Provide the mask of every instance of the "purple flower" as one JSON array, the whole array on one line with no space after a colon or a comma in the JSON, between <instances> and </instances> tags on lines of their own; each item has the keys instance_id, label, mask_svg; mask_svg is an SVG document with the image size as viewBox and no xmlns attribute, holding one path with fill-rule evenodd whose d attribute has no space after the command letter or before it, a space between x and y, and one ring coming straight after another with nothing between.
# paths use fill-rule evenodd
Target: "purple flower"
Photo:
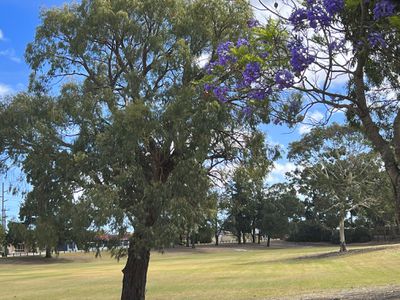
<instances>
[{"instance_id":1,"label":"purple flower","mask_svg":"<svg viewBox=\"0 0 400 300\"><path fill-rule=\"evenodd\" d=\"M269 52L266 51L259 54L260 59L261 58L264 59L268 57L269 56Z\"/></svg>"},{"instance_id":2,"label":"purple flower","mask_svg":"<svg viewBox=\"0 0 400 300\"><path fill-rule=\"evenodd\" d=\"M279 70L275 75L275 81L278 86L279 89L289 88L289 87L293 86L294 82L294 76L289 70L283 69L285 70Z\"/></svg>"},{"instance_id":3,"label":"purple flower","mask_svg":"<svg viewBox=\"0 0 400 300\"><path fill-rule=\"evenodd\" d=\"M307 20L307 10L300 8L301 9L294 10L290 16L289 19L290 23L296 28L302 27L304 24L305 20Z\"/></svg>"},{"instance_id":4,"label":"purple flower","mask_svg":"<svg viewBox=\"0 0 400 300\"><path fill-rule=\"evenodd\" d=\"M239 38L236 45L238 47L245 46L249 46L249 44L248 40L243 38Z\"/></svg>"},{"instance_id":5,"label":"purple flower","mask_svg":"<svg viewBox=\"0 0 400 300\"><path fill-rule=\"evenodd\" d=\"M343 10L344 6L344 0L323 0L323 4L325 8L329 15L334 15L339 12Z\"/></svg>"},{"instance_id":6,"label":"purple flower","mask_svg":"<svg viewBox=\"0 0 400 300\"><path fill-rule=\"evenodd\" d=\"M248 28L253 28L259 26L260 22L259 24L259 21L253 18L252 18L248 20L247 23Z\"/></svg>"},{"instance_id":7,"label":"purple flower","mask_svg":"<svg viewBox=\"0 0 400 300\"><path fill-rule=\"evenodd\" d=\"M390 16L394 14L395 4L391 3L393 2L389 0L381 0L376 3L374 8L373 11L374 16L374 20L376 20Z\"/></svg>"},{"instance_id":8,"label":"purple flower","mask_svg":"<svg viewBox=\"0 0 400 300\"><path fill-rule=\"evenodd\" d=\"M311 28L316 29L319 24L322 28L323 27L329 26L331 19L321 6L317 5L316 5L307 11L307 18L309 22Z\"/></svg>"},{"instance_id":9,"label":"purple flower","mask_svg":"<svg viewBox=\"0 0 400 300\"><path fill-rule=\"evenodd\" d=\"M210 92L212 90L214 86L210 84L207 83L204 85L204 89L206 92Z\"/></svg>"},{"instance_id":10,"label":"purple flower","mask_svg":"<svg viewBox=\"0 0 400 300\"><path fill-rule=\"evenodd\" d=\"M259 63L257 62L252 62L247 64L244 71L243 72L243 83L248 86L250 85L258 79L261 75L261 68Z\"/></svg>"},{"instance_id":11,"label":"purple flower","mask_svg":"<svg viewBox=\"0 0 400 300\"><path fill-rule=\"evenodd\" d=\"M330 51L334 51L339 50L344 47L345 40L344 42L344 40L336 40L332 42L328 45L328 48Z\"/></svg>"},{"instance_id":12,"label":"purple flower","mask_svg":"<svg viewBox=\"0 0 400 300\"><path fill-rule=\"evenodd\" d=\"M242 113L243 113L245 117L250 117L254 110L252 107L247 106L242 109Z\"/></svg>"},{"instance_id":13,"label":"purple flower","mask_svg":"<svg viewBox=\"0 0 400 300\"><path fill-rule=\"evenodd\" d=\"M228 101L226 94L227 94L228 90L228 88L226 87L215 87L213 90L213 92L215 96L219 101L224 103Z\"/></svg>"},{"instance_id":14,"label":"purple flower","mask_svg":"<svg viewBox=\"0 0 400 300\"><path fill-rule=\"evenodd\" d=\"M231 48L235 46L234 45L232 42L228 41L227 42L221 43L218 47L217 49L218 59L217 63L221 66L225 66L226 65L230 62L234 62L236 61L236 57L234 57L231 53Z\"/></svg>"},{"instance_id":15,"label":"purple flower","mask_svg":"<svg viewBox=\"0 0 400 300\"><path fill-rule=\"evenodd\" d=\"M212 74L214 71L214 69L217 64L217 62L212 62L208 63L205 67L205 71L206 69L207 74Z\"/></svg>"},{"instance_id":16,"label":"purple flower","mask_svg":"<svg viewBox=\"0 0 400 300\"><path fill-rule=\"evenodd\" d=\"M296 73L299 73L305 70L310 64L314 62L315 59L316 58L308 53L308 49L304 47L300 41L294 41L288 45L291 55L290 63L293 69Z\"/></svg>"},{"instance_id":17,"label":"purple flower","mask_svg":"<svg viewBox=\"0 0 400 300\"><path fill-rule=\"evenodd\" d=\"M368 35L368 41L371 47L375 47L379 46L383 48L387 47L387 44L381 33L373 32Z\"/></svg>"},{"instance_id":18,"label":"purple flower","mask_svg":"<svg viewBox=\"0 0 400 300\"><path fill-rule=\"evenodd\" d=\"M270 93L268 89L267 91L263 89L258 89L256 90L252 90L248 92L248 97L255 100L260 100L260 101L265 99L267 95L268 94Z\"/></svg>"}]
</instances>

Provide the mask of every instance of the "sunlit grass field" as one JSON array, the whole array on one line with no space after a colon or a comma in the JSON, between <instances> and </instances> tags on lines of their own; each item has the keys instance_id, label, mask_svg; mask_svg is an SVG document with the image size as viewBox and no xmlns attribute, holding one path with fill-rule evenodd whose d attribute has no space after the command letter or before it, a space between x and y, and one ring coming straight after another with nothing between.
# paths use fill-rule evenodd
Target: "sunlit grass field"
<instances>
[{"instance_id":1,"label":"sunlit grass field","mask_svg":"<svg viewBox=\"0 0 400 300\"><path fill-rule=\"evenodd\" d=\"M148 281L147 299L264 299L284 296L289 298L303 294L318 294L345 289L391 285L400 285L400 246L359 247L345 255L327 255L326 253L337 251L337 247L310 247L306 246L268 249L264 247L241 249L233 245L232 247L201 247L192 251L187 249L168 251L163 254L152 252ZM91 254L80 254L63 254L49 261L44 259L33 258L0 259L0 299L119 299L122 276L121 270L125 261L118 262L105 253L98 260Z\"/></svg>"}]
</instances>

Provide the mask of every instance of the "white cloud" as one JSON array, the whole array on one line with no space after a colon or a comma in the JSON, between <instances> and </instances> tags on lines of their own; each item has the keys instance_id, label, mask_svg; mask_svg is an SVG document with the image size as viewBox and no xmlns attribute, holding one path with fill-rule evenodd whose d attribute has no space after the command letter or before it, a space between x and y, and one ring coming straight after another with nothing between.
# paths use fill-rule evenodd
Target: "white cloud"
<instances>
[{"instance_id":1,"label":"white cloud","mask_svg":"<svg viewBox=\"0 0 400 300\"><path fill-rule=\"evenodd\" d=\"M204 53L198 57L195 61L195 62L200 68L204 68L209 62L211 58L210 53Z\"/></svg>"},{"instance_id":2,"label":"white cloud","mask_svg":"<svg viewBox=\"0 0 400 300\"><path fill-rule=\"evenodd\" d=\"M13 49L8 49L0 51L0 57L5 57L17 63L21 63L22 62L21 58L19 58L16 54L15 50Z\"/></svg>"},{"instance_id":3,"label":"white cloud","mask_svg":"<svg viewBox=\"0 0 400 300\"><path fill-rule=\"evenodd\" d=\"M3 97L12 93L13 93L13 89L9 86L5 84L0 83L0 97Z\"/></svg>"},{"instance_id":4,"label":"white cloud","mask_svg":"<svg viewBox=\"0 0 400 300\"><path fill-rule=\"evenodd\" d=\"M2 30L0 28L0 40L4 40L4 34Z\"/></svg>"},{"instance_id":5,"label":"white cloud","mask_svg":"<svg viewBox=\"0 0 400 300\"><path fill-rule=\"evenodd\" d=\"M288 162L279 163L275 162L273 170L271 171L266 180L267 184L272 184L285 181L285 174L292 171L296 169L296 165L294 163Z\"/></svg>"},{"instance_id":6,"label":"white cloud","mask_svg":"<svg viewBox=\"0 0 400 300\"><path fill-rule=\"evenodd\" d=\"M304 134L309 133L314 126L317 125L322 122L325 118L324 114L323 114L319 111L315 111L308 114L307 115L304 121L304 123L299 125L298 130L299 134L303 135Z\"/></svg>"}]
</instances>

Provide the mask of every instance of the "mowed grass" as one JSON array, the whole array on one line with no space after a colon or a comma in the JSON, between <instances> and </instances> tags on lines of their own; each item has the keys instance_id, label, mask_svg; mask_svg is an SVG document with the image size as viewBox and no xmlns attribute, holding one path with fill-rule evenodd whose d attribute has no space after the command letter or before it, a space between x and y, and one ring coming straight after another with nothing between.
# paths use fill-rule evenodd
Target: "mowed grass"
<instances>
[{"instance_id":1,"label":"mowed grass","mask_svg":"<svg viewBox=\"0 0 400 300\"><path fill-rule=\"evenodd\" d=\"M383 246L356 247L364 250L357 250L344 255L325 255L337 251L337 247L293 247L282 249L268 249L264 247L240 249L234 246L216 249L212 247L199 248L195 250L169 251L163 254L152 252L148 281L147 299L262 299L278 297L293 297L305 294L333 293L338 290L367 287L376 287L388 285L400 285L400 245ZM125 261L118 262L103 253L102 258L95 259L92 254L66 254L50 261L34 258L0 259L0 299L119 299L122 276L121 270Z\"/></svg>"}]
</instances>

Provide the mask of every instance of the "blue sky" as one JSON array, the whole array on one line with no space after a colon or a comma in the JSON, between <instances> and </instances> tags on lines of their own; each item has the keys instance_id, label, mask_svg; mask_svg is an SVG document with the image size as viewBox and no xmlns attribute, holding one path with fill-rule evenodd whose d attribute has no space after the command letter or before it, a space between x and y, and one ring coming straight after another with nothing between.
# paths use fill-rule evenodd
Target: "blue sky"
<instances>
[{"instance_id":1,"label":"blue sky","mask_svg":"<svg viewBox=\"0 0 400 300\"><path fill-rule=\"evenodd\" d=\"M49 8L61 5L67 1L61 0L0 0L0 97L26 89L30 71L24 60L24 52L27 44L33 40L35 32L35 28L40 24L40 9ZM268 141L273 144L280 144L284 148L292 141L298 139L301 133L307 132L310 127L306 125L298 125L295 129L290 129L285 126L265 125L260 127L266 134ZM276 167L270 175L268 182L273 183L284 180L284 173L294 168L293 164L288 162L284 157L276 163ZM19 172L15 170L8 173L6 177L0 177L0 182L5 181L7 187L12 186L16 186L23 190L28 188ZM7 196L8 200L7 205L9 218L17 218L21 196L8 194ZM319 121L324 115L319 111L315 109L310 114L309 119L313 121ZM335 118L340 120L342 118L339 113Z\"/></svg>"}]
</instances>

